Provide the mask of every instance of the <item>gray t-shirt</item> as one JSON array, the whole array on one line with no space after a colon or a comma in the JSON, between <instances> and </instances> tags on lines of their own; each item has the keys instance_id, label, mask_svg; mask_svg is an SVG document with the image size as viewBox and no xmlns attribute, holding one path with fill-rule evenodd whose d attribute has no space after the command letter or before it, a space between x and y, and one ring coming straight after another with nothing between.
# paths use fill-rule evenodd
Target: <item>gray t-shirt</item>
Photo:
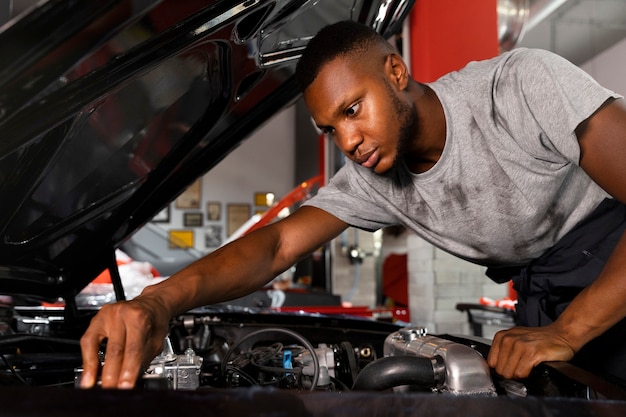
<instances>
[{"instance_id":1,"label":"gray t-shirt","mask_svg":"<svg viewBox=\"0 0 626 417\"><path fill-rule=\"evenodd\" d=\"M492 59L468 64L464 69L446 75L429 85L443 105L447 127L446 144L440 159L433 168L421 174L404 173L402 184L348 161L319 193L304 204L324 209L354 227L371 230L394 224L402 224L436 246L457 256L482 265L523 264L541 255L608 196L579 166L580 150L574 129L610 98L620 96L600 86L587 74L562 58L546 51L519 48Z\"/></svg>"}]
</instances>

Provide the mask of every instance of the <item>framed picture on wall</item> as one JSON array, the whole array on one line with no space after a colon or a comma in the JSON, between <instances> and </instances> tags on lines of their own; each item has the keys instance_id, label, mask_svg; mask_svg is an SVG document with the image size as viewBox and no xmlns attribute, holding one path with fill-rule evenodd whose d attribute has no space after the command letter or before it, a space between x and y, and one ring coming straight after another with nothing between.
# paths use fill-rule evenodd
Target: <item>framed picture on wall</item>
<instances>
[{"instance_id":1,"label":"framed picture on wall","mask_svg":"<svg viewBox=\"0 0 626 417\"><path fill-rule=\"evenodd\" d=\"M223 228L222 225L210 225L205 228L205 247L211 249L220 247L222 244L222 232Z\"/></svg>"},{"instance_id":2,"label":"framed picture on wall","mask_svg":"<svg viewBox=\"0 0 626 417\"><path fill-rule=\"evenodd\" d=\"M169 249L185 249L194 247L194 230L169 230Z\"/></svg>"},{"instance_id":3,"label":"framed picture on wall","mask_svg":"<svg viewBox=\"0 0 626 417\"><path fill-rule=\"evenodd\" d=\"M201 227L203 224L203 214L200 212L185 212L183 218L183 223L184 227Z\"/></svg>"},{"instance_id":4,"label":"framed picture on wall","mask_svg":"<svg viewBox=\"0 0 626 417\"><path fill-rule=\"evenodd\" d=\"M221 218L221 203L219 202L208 202L206 207L207 219L207 220L212 221L219 221Z\"/></svg>"},{"instance_id":5,"label":"framed picture on wall","mask_svg":"<svg viewBox=\"0 0 626 417\"><path fill-rule=\"evenodd\" d=\"M152 218L152 222L162 223L166 223L170 221L170 207L168 204L168 206L164 208Z\"/></svg>"},{"instance_id":6,"label":"framed picture on wall","mask_svg":"<svg viewBox=\"0 0 626 417\"><path fill-rule=\"evenodd\" d=\"M200 209L201 193L201 178L192 183L182 194L180 194L176 200L176 208L181 209Z\"/></svg>"},{"instance_id":7,"label":"framed picture on wall","mask_svg":"<svg viewBox=\"0 0 626 417\"><path fill-rule=\"evenodd\" d=\"M227 205L227 230L228 236L232 235L235 232L247 221L248 221L251 215L251 204L236 204L232 203Z\"/></svg>"}]
</instances>

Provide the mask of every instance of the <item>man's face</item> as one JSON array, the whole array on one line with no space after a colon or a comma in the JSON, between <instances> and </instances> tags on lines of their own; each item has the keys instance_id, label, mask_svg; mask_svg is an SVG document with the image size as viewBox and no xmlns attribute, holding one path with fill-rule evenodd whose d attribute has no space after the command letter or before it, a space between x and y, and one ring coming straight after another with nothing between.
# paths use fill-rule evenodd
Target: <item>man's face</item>
<instances>
[{"instance_id":1,"label":"man's face","mask_svg":"<svg viewBox=\"0 0 626 417\"><path fill-rule=\"evenodd\" d=\"M338 58L324 65L315 80L304 92L304 99L318 127L332 136L336 144L348 158L379 174L387 173L401 160L406 148L414 138L417 128L417 115L412 103L404 101L398 90L390 81L385 73L383 64L377 67L368 63L356 63L349 59Z\"/></svg>"}]
</instances>

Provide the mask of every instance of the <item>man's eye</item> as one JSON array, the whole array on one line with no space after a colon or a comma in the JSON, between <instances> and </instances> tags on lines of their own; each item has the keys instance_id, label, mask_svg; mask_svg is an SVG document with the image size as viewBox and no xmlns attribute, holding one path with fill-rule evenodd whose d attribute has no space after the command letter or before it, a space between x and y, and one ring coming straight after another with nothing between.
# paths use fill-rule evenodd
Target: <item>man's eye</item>
<instances>
[{"instance_id":1,"label":"man's eye","mask_svg":"<svg viewBox=\"0 0 626 417\"><path fill-rule=\"evenodd\" d=\"M345 114L348 116L354 116L358 111L360 107L360 103L356 103L353 105L347 109L346 108Z\"/></svg>"}]
</instances>

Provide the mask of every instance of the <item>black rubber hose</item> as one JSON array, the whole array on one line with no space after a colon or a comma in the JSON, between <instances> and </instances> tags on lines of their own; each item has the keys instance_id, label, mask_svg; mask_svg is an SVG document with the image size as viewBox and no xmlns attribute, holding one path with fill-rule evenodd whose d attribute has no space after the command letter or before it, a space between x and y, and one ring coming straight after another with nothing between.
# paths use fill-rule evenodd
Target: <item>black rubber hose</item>
<instances>
[{"instance_id":1,"label":"black rubber hose","mask_svg":"<svg viewBox=\"0 0 626 417\"><path fill-rule=\"evenodd\" d=\"M391 356L379 359L365 366L358 375L353 386L353 390L370 391L381 391L390 389L397 386L410 385L414 385L422 387L434 387L443 382L441 373L434 370L439 361L435 358L431 358L410 356Z\"/></svg>"}]
</instances>

